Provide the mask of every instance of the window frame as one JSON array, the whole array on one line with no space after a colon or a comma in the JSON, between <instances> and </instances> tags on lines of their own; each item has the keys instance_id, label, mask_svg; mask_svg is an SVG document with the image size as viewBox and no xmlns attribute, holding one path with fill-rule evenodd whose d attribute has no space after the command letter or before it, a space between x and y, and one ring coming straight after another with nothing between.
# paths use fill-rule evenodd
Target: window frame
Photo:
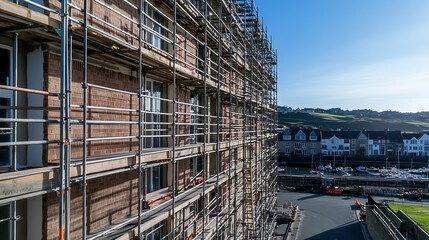
<instances>
[{"instance_id":1,"label":"window frame","mask_svg":"<svg viewBox=\"0 0 429 240\"><path fill-rule=\"evenodd\" d=\"M13 78L13 71L12 67L13 55L12 51L13 49L11 46L0 44L0 49L4 50L9 51L9 67L8 82L5 83L9 86L10 86ZM0 89L0 98L4 98L8 102L6 106L12 106L13 98L13 92L10 90L6 90ZM0 166L5 167L10 167L12 162L12 148L13 147L9 146L8 147L4 147L8 153L8 156L5 162L0 162ZM4 141L4 142L8 142L12 141L13 133L13 128L11 123L0 123L5 125L3 130L6 131L2 134L7 135L9 135L9 140ZM12 118L12 111L10 110L6 110L5 108L4 112L5 111L6 118ZM8 130L12 132L7 132Z\"/></svg>"}]
</instances>

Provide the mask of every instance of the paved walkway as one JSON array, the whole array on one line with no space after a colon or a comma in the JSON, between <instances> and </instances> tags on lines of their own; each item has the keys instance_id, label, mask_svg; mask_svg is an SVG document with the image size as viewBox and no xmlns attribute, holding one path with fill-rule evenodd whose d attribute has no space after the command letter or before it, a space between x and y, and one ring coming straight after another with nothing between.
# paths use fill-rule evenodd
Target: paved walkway
<instances>
[{"instance_id":1,"label":"paved walkway","mask_svg":"<svg viewBox=\"0 0 429 240\"><path fill-rule=\"evenodd\" d=\"M361 240L366 239L362 233L361 223L358 220L354 203L356 198L345 196L334 196L322 195L318 193L310 193L292 192L280 191L278 194L278 205L291 201L294 205L298 205L300 210L297 214L295 221L291 226L291 230L288 239L294 240L309 239L313 240L334 239ZM365 202L366 198L357 198L361 202Z\"/></svg>"}]
</instances>

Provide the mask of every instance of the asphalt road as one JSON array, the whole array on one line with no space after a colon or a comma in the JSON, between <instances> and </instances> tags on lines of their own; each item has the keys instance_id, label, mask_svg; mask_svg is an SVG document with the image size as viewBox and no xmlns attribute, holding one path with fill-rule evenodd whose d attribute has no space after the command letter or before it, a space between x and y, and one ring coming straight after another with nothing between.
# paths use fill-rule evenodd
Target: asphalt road
<instances>
[{"instance_id":1,"label":"asphalt road","mask_svg":"<svg viewBox=\"0 0 429 240\"><path fill-rule=\"evenodd\" d=\"M301 223L298 226L298 230L294 238L298 240L304 239L319 240L327 239L332 240L340 240L344 239L351 240L360 240L364 239L362 232L356 217L354 204L356 197L340 196L334 196L322 195L318 193L312 193L292 192L280 191L278 194L278 205L288 202L292 202L294 205L298 205L301 211L302 219ZM361 203L365 203L368 200L365 198L357 198Z\"/></svg>"}]
</instances>

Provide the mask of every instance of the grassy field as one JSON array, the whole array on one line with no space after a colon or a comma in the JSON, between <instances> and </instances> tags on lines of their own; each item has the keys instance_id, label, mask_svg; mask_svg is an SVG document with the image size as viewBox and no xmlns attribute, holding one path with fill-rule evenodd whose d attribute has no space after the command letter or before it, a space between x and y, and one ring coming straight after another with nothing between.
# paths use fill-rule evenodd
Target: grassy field
<instances>
[{"instance_id":1,"label":"grassy field","mask_svg":"<svg viewBox=\"0 0 429 240\"><path fill-rule=\"evenodd\" d=\"M401 210L405 213L411 218L427 232L429 233L429 206L418 206L414 205L396 204L388 204L391 209L396 212L397 212Z\"/></svg>"},{"instance_id":2,"label":"grassy field","mask_svg":"<svg viewBox=\"0 0 429 240\"><path fill-rule=\"evenodd\" d=\"M278 119L280 124L286 125L288 127L292 126L303 127L311 127L316 128L321 127L325 130L334 130L341 129L360 130L364 129L369 130L379 130L381 131L385 129L394 130L399 130L403 132L422 132L429 129L429 122L421 121L407 121L394 118L381 119L374 117L356 117L349 115L344 115L325 113L299 113L293 113L279 114Z\"/></svg>"}]
</instances>

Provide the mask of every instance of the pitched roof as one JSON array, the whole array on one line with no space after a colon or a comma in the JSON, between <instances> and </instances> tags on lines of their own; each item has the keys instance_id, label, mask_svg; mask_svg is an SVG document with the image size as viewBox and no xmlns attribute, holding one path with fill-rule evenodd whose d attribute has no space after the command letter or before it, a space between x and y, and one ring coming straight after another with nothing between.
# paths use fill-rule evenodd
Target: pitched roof
<instances>
[{"instance_id":1,"label":"pitched roof","mask_svg":"<svg viewBox=\"0 0 429 240\"><path fill-rule=\"evenodd\" d=\"M423 134L421 133L403 133L402 136L404 140L408 140L413 138L420 139Z\"/></svg>"},{"instance_id":2,"label":"pitched roof","mask_svg":"<svg viewBox=\"0 0 429 240\"><path fill-rule=\"evenodd\" d=\"M361 131L322 131L322 138L325 139L329 139L335 136L340 139L356 139L358 136L360 132Z\"/></svg>"},{"instance_id":3,"label":"pitched roof","mask_svg":"<svg viewBox=\"0 0 429 240\"><path fill-rule=\"evenodd\" d=\"M389 140L392 142L401 142L404 140L400 131L365 131L364 134L369 138L367 139L380 140Z\"/></svg>"},{"instance_id":4,"label":"pitched roof","mask_svg":"<svg viewBox=\"0 0 429 240\"><path fill-rule=\"evenodd\" d=\"M320 129L304 128L293 127L286 129L278 134L278 140L283 140L283 135L289 133L291 136L291 140L295 140L295 137L298 132L301 131L306 135L307 140L309 140L309 138L313 130L317 137L317 140L320 141Z\"/></svg>"}]
</instances>

